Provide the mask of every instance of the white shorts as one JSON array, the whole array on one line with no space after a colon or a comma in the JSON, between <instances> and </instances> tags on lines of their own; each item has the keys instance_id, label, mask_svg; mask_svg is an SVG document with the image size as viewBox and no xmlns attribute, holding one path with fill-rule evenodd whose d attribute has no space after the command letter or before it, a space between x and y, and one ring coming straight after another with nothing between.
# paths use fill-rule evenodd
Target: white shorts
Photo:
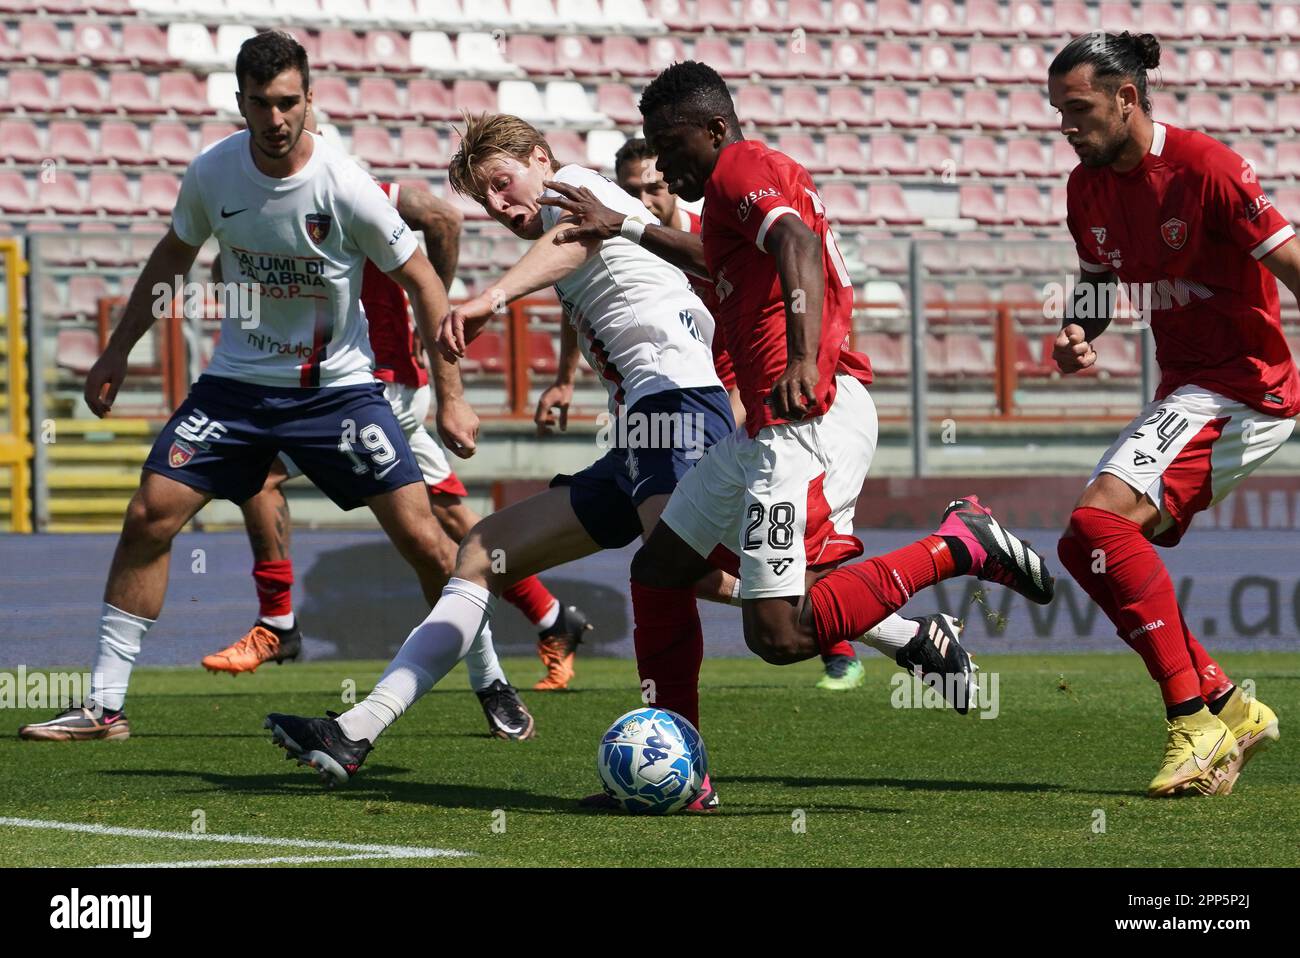
<instances>
[{"instance_id":1,"label":"white shorts","mask_svg":"<svg viewBox=\"0 0 1300 958\"><path fill-rule=\"evenodd\" d=\"M432 389L428 384L417 389L397 383L384 383L384 393L406 437L430 492L466 496L467 491L452 469L444 449L424 426L432 401ZM281 454L280 458L286 467L290 478L302 475L301 471L288 456Z\"/></svg>"},{"instance_id":2,"label":"white shorts","mask_svg":"<svg viewBox=\"0 0 1300 958\"><path fill-rule=\"evenodd\" d=\"M1149 403L1106 452L1090 478L1089 485L1102 473L1114 474L1160 509L1160 521L1152 541L1165 546L1177 544L1198 512L1219 502L1288 440L1295 427L1295 419L1273 417L1202 387L1191 385L1179 388L1164 399Z\"/></svg>"},{"instance_id":3,"label":"white shorts","mask_svg":"<svg viewBox=\"0 0 1300 958\"><path fill-rule=\"evenodd\" d=\"M829 412L815 420L764 427L755 438L739 429L713 446L679 482L661 518L698 554L739 574L741 598L803 596L806 570L813 567L835 564L863 553L863 545L853 534L854 509L877 445L878 423L875 405L865 387L851 376L837 375L837 394Z\"/></svg>"}]
</instances>

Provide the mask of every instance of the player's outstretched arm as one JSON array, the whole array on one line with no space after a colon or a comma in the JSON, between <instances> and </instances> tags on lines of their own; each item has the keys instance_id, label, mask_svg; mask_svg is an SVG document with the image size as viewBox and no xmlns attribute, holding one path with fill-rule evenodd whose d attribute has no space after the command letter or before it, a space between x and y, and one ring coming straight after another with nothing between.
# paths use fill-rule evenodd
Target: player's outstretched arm
<instances>
[{"instance_id":1,"label":"player's outstretched arm","mask_svg":"<svg viewBox=\"0 0 1300 958\"><path fill-rule=\"evenodd\" d=\"M538 202L564 209L571 217L556 239L561 243L601 241L621 235L628 216L605 206L587 187L576 188L563 183L548 180L543 186L561 195L554 197L543 196ZM635 241L651 252L682 270L705 279L712 279L704 260L702 243L699 235L654 224L642 226L637 220L632 230L637 234Z\"/></svg>"},{"instance_id":2,"label":"player's outstretched arm","mask_svg":"<svg viewBox=\"0 0 1300 958\"><path fill-rule=\"evenodd\" d=\"M1116 278L1112 273L1099 273L1081 269L1075 288L1072 322L1067 323L1058 335L1053 348L1053 358L1062 374L1075 373L1094 365L1098 358L1092 343L1108 328L1111 321L1110 304L1115 302L1114 289Z\"/></svg>"},{"instance_id":3,"label":"player's outstretched arm","mask_svg":"<svg viewBox=\"0 0 1300 958\"><path fill-rule=\"evenodd\" d=\"M764 249L775 258L785 301L787 344L787 368L773 385L771 396L773 411L782 418L797 421L804 416L806 407L815 395L818 377L817 358L820 341L825 285L822 257L822 241L797 215L784 215L775 220L764 238Z\"/></svg>"},{"instance_id":4,"label":"player's outstretched arm","mask_svg":"<svg viewBox=\"0 0 1300 958\"><path fill-rule=\"evenodd\" d=\"M184 278L195 261L200 248L183 242L170 228L153 250L130 296L121 321L113 332L104 351L87 375L84 391L85 402L97 417L103 417L111 409L116 395L125 377L129 352L171 303L180 290L176 289L177 277ZM159 304L166 304L164 309L158 310Z\"/></svg>"},{"instance_id":5,"label":"player's outstretched arm","mask_svg":"<svg viewBox=\"0 0 1300 958\"><path fill-rule=\"evenodd\" d=\"M1262 258L1262 262L1282 284L1286 286L1299 303L1300 301L1300 242L1293 239L1285 243L1273 252Z\"/></svg>"},{"instance_id":6,"label":"player's outstretched arm","mask_svg":"<svg viewBox=\"0 0 1300 958\"><path fill-rule=\"evenodd\" d=\"M572 398L579 355L577 333L576 329L567 320L561 327L561 346L556 379L554 383L543 392L539 398L535 419L539 435L545 436L556 426L562 432L567 430L567 417Z\"/></svg>"},{"instance_id":7,"label":"player's outstretched arm","mask_svg":"<svg viewBox=\"0 0 1300 958\"><path fill-rule=\"evenodd\" d=\"M463 216L454 206L436 197L428 190L415 185L405 185L399 190L397 208L400 216L412 229L421 231L424 235L429 259L445 287L449 288L454 280L458 264Z\"/></svg>"}]
</instances>

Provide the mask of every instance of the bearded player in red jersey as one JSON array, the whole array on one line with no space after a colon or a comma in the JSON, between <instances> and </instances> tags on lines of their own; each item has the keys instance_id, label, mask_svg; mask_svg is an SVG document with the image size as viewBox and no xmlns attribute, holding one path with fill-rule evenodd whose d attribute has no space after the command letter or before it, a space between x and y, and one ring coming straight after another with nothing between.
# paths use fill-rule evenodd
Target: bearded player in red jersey
<instances>
[{"instance_id":1,"label":"bearded player in red jersey","mask_svg":"<svg viewBox=\"0 0 1300 958\"><path fill-rule=\"evenodd\" d=\"M641 201L658 218L661 225L697 234L701 232L702 218L679 203L657 168L655 155L643 138L632 138L620 148L615 157L615 181L630 195ZM829 691L844 691L859 687L865 682L865 671L849 641L836 644L829 652L822 655L824 673L817 683L817 688ZM715 365L719 378L728 391L737 427L745 425L744 408L737 388L733 364L724 344L724 335L715 335L713 342ZM711 281L697 276L687 276L695 290L712 314L717 315L717 298Z\"/></svg>"},{"instance_id":2,"label":"bearded player in red jersey","mask_svg":"<svg viewBox=\"0 0 1300 958\"><path fill-rule=\"evenodd\" d=\"M578 220L558 241L622 235L694 274L713 278L719 302L718 326L734 362L747 425L714 445L677 486L657 526L633 559L631 583L639 673L659 705L699 723L698 677L704 643L692 585L715 564L739 571L745 639L750 649L771 664L787 664L813 657L890 619L907 632L897 658L926 654L944 671L943 655L960 648L951 618L939 616L910 621L894 615L918 590L950 577L969 574L1006 585L1040 604L1051 601L1053 582L1039 555L998 525L973 495L951 502L937 533L894 552L853 565L839 564L864 552L853 533L854 508L874 452L878 432L868 359L845 348L852 316L852 285L815 188L805 169L785 155L743 138L730 94L719 74L705 64L689 61L668 67L647 87L640 101L646 135L671 192L689 201L705 199L701 235L636 222L601 206L588 192L548 184L564 197L554 201ZM707 781L697 804L715 808L716 796Z\"/></svg>"},{"instance_id":3,"label":"bearded player in red jersey","mask_svg":"<svg viewBox=\"0 0 1300 958\"><path fill-rule=\"evenodd\" d=\"M1058 550L1063 564L1115 624L1119 636L1139 654L1160 687L1167 712L1168 738L1163 760L1147 794L1227 794L1248 758L1279 734L1277 717L1267 706L1246 696L1193 636L1180 609L1169 573L1151 545L1176 546L1197 513L1222 499L1288 439L1300 409L1300 379L1282 331L1276 278L1300 298L1300 248L1291 225L1262 192L1247 161L1207 135L1152 121L1146 71L1159 65L1160 48L1155 36L1122 34L1083 35L1065 46L1049 67L1049 100L1061 114L1061 129L1081 159L1068 182L1068 226L1077 245L1081 271L1075 313L1058 336L1053 356L1062 372L1071 374L1096 363L1096 340L1110 322L1109 311L1088 313L1087 304L1103 302L1118 281L1149 316L1162 377L1153 402L1144 408L1103 456L1073 514Z\"/></svg>"},{"instance_id":4,"label":"bearded player in red jersey","mask_svg":"<svg viewBox=\"0 0 1300 958\"><path fill-rule=\"evenodd\" d=\"M480 518L462 499L468 492L451 468L445 453L424 427L431 399L423 350L413 326L404 291L367 262L360 296L368 324L376 371L419 464L442 535L445 574L450 576L459 543ZM254 556L253 574L259 601L259 618L250 631L228 648L203 658L205 668L234 674L253 671L264 662L297 658L302 643L291 597L293 570L289 550L289 508L280 486L301 471L284 456L273 465L261 493L245 502L242 509ZM503 595L539 628L539 652L548 674L533 687L538 690L563 689L572 675L573 651L583 632L592 627L577 606L561 604L534 575L521 581ZM409 227L424 232L432 264L446 286L454 279L458 257L460 213L417 185L379 184ZM489 635L487 642L477 641L466 657L470 682L480 699L492 734L500 739L532 738L535 724L501 669Z\"/></svg>"}]
</instances>

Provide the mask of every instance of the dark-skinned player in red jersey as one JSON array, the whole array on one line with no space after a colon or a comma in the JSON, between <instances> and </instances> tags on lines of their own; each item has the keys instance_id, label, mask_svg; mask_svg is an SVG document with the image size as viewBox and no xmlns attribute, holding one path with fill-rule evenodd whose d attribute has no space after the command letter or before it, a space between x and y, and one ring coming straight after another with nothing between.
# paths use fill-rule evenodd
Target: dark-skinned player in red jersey
<instances>
[{"instance_id":1,"label":"dark-skinned player in red jersey","mask_svg":"<svg viewBox=\"0 0 1300 958\"><path fill-rule=\"evenodd\" d=\"M750 649L773 665L803 661L888 621L908 630L897 657L901 664L920 660L922 670L969 682L971 665L943 659L960 648L951 618L935 616L910 621L894 615L917 591L945 578L968 574L1001 583L1042 604L1051 600L1053 582L1039 555L997 524L973 495L951 502L937 533L889 554L851 565L840 564L864 552L852 529L854 509L876 445L878 420L866 386L872 380L868 359L846 348L852 313L852 286L819 197L807 172L789 157L743 138L730 94L720 76L706 64L690 61L668 67L647 87L640 101L645 133L671 191L686 200L705 199L701 235L627 220L580 191L570 189L554 202L574 215L577 223L557 240L624 235L691 273L713 279L719 302L717 325L733 358L747 425L713 446L677 486L660 521L632 561L631 585L639 673L659 705L698 722L698 677L704 643L691 585L714 564L739 571L745 640Z\"/></svg>"},{"instance_id":2,"label":"dark-skinned player in red jersey","mask_svg":"<svg viewBox=\"0 0 1300 958\"><path fill-rule=\"evenodd\" d=\"M643 138L632 138L621 147L615 156L615 181L628 193L642 202L658 218L661 225L696 233L701 233L702 218L678 202L678 197L671 192L656 164L656 156ZM824 672L815 687L829 691L847 691L861 686L865 681L865 671L850 642L844 641L822 654ZM715 365L720 380L728 390L737 426L744 426L744 407L737 390L734 368L722 335L715 335L713 342ZM711 281L698 277L688 277L697 294L713 314L717 314L717 297Z\"/></svg>"},{"instance_id":3,"label":"dark-skinned player in red jersey","mask_svg":"<svg viewBox=\"0 0 1300 958\"><path fill-rule=\"evenodd\" d=\"M1093 366L1111 312L1089 306L1113 300L1116 283L1148 314L1162 376L1156 394L1101 458L1058 546L1061 562L1114 623L1119 636L1141 656L1165 701L1168 733L1165 755L1147 793L1153 797L1190 793L1227 795L1250 756L1279 735L1276 714L1244 694L1193 636L1180 609L1170 575L1152 545L1176 546L1198 512L1219 501L1277 450L1292 433L1300 406L1300 379L1281 328L1277 278L1300 299L1300 248L1291 225L1263 193L1249 164L1227 146L1202 134L1152 120L1146 71L1159 65L1160 48L1155 36L1123 34L1084 35L1065 46L1049 68L1049 97L1061 116L1061 129L1081 159L1068 182L1068 225L1076 243L1081 269L1074 313L1057 338L1053 357L1064 374Z\"/></svg>"}]
</instances>

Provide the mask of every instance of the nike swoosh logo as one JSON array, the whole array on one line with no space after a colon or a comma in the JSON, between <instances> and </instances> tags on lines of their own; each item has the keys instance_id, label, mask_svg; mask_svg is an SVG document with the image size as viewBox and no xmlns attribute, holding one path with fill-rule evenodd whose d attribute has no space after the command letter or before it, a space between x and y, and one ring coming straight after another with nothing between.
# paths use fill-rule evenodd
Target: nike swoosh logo
<instances>
[{"instance_id":1,"label":"nike swoosh logo","mask_svg":"<svg viewBox=\"0 0 1300 958\"><path fill-rule=\"evenodd\" d=\"M392 471L400 461L400 459L387 466L388 467L381 471L374 473L376 479L383 479L388 473Z\"/></svg>"},{"instance_id":2,"label":"nike swoosh logo","mask_svg":"<svg viewBox=\"0 0 1300 958\"><path fill-rule=\"evenodd\" d=\"M1217 752L1221 744L1226 737L1228 733L1226 732L1221 735L1204 760L1193 751L1193 758L1198 768L1202 773L1208 770L1211 765L1211 759Z\"/></svg>"},{"instance_id":3,"label":"nike swoosh logo","mask_svg":"<svg viewBox=\"0 0 1300 958\"><path fill-rule=\"evenodd\" d=\"M234 211L227 212L223 206L221 210L221 215L223 219L239 214L247 210L249 208L244 208Z\"/></svg>"},{"instance_id":4,"label":"nike swoosh logo","mask_svg":"<svg viewBox=\"0 0 1300 958\"><path fill-rule=\"evenodd\" d=\"M631 495L633 497L635 497L637 490L646 482L654 476L648 476L636 484L633 489Z\"/></svg>"}]
</instances>

